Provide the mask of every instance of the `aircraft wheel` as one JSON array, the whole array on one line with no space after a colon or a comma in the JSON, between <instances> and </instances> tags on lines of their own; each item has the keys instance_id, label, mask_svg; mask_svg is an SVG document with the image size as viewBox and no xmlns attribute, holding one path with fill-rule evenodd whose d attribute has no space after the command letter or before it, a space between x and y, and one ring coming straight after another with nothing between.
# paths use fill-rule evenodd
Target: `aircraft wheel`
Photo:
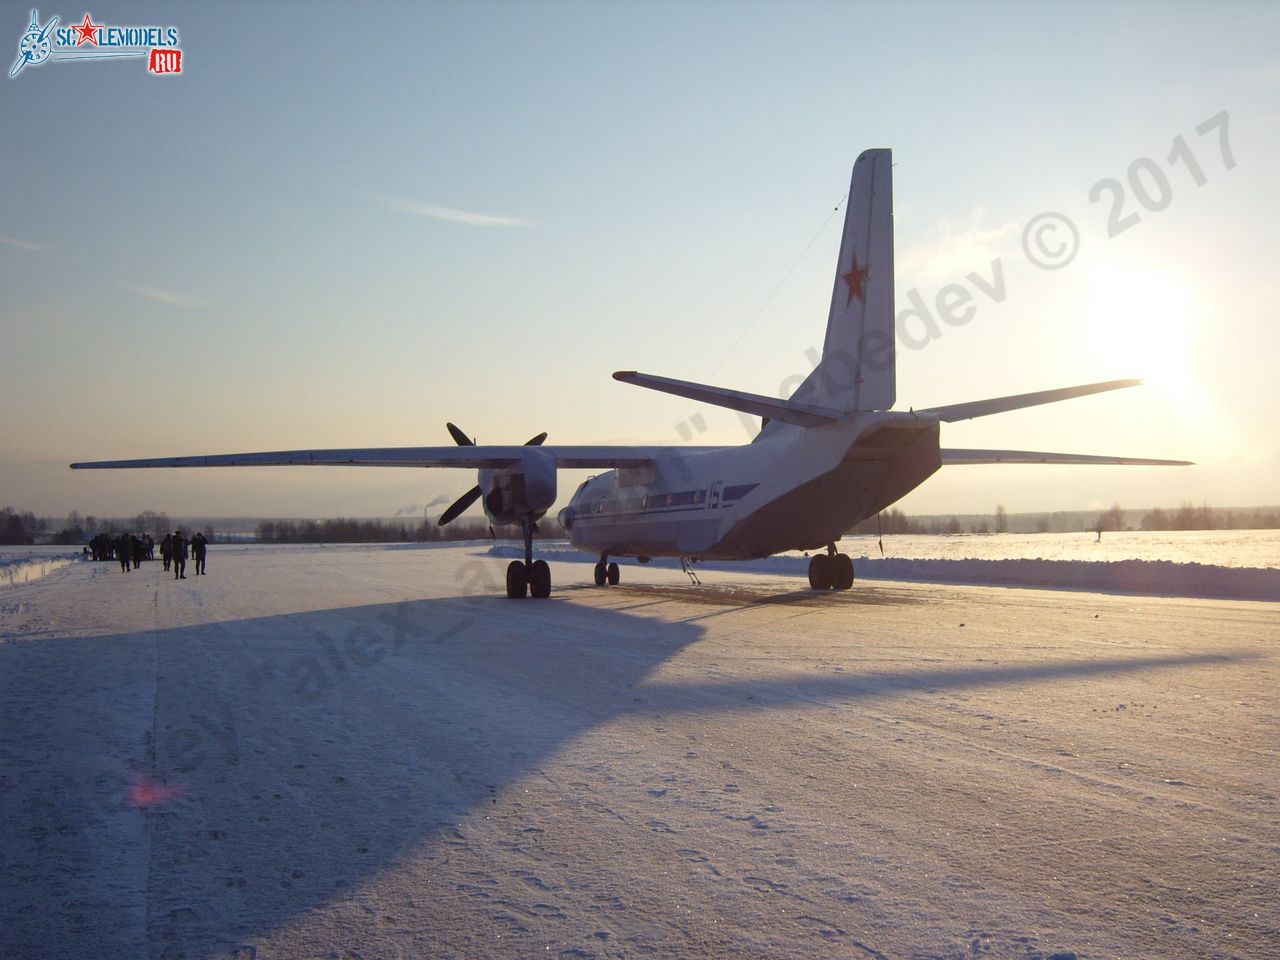
<instances>
[{"instance_id":1,"label":"aircraft wheel","mask_svg":"<svg viewBox=\"0 0 1280 960\"><path fill-rule=\"evenodd\" d=\"M832 564L832 588L838 590L846 590L852 587L854 580L854 568L852 559L846 554L838 554L831 558Z\"/></svg>"},{"instance_id":2,"label":"aircraft wheel","mask_svg":"<svg viewBox=\"0 0 1280 960\"><path fill-rule=\"evenodd\" d=\"M517 599L525 598L529 578L523 561L513 560L508 566L506 576L507 598Z\"/></svg>"},{"instance_id":3,"label":"aircraft wheel","mask_svg":"<svg viewBox=\"0 0 1280 960\"><path fill-rule=\"evenodd\" d=\"M808 573L811 588L815 590L829 590L832 585L832 564L830 558L824 554L818 554L811 558Z\"/></svg>"},{"instance_id":4,"label":"aircraft wheel","mask_svg":"<svg viewBox=\"0 0 1280 960\"><path fill-rule=\"evenodd\" d=\"M595 585L600 586L606 585L607 581L607 570L604 563L596 563L594 570L594 577Z\"/></svg>"},{"instance_id":5,"label":"aircraft wheel","mask_svg":"<svg viewBox=\"0 0 1280 960\"><path fill-rule=\"evenodd\" d=\"M546 560L535 560L529 569L528 577L531 596L535 598L548 598L551 593L551 574Z\"/></svg>"},{"instance_id":6,"label":"aircraft wheel","mask_svg":"<svg viewBox=\"0 0 1280 960\"><path fill-rule=\"evenodd\" d=\"M607 567L606 572L607 580L609 585L617 585L620 581L620 570L617 562L610 562Z\"/></svg>"}]
</instances>

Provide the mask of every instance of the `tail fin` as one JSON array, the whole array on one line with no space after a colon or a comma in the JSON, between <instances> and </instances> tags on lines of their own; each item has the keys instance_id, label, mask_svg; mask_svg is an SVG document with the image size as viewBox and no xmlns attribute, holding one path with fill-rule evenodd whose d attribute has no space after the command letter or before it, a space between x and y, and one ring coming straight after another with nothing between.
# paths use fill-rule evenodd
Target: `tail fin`
<instances>
[{"instance_id":1,"label":"tail fin","mask_svg":"<svg viewBox=\"0 0 1280 960\"><path fill-rule=\"evenodd\" d=\"M890 409L895 401L895 327L892 192L892 157L890 149L873 149L863 152L856 161L853 172L822 357L817 367L795 392L791 400L847 411Z\"/></svg>"}]
</instances>

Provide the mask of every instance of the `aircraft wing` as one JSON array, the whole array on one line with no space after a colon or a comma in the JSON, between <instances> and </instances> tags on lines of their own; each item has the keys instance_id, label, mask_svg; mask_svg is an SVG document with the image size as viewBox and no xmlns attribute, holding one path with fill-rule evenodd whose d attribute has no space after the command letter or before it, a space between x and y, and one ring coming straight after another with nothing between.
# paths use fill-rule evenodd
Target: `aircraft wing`
<instances>
[{"instance_id":1,"label":"aircraft wing","mask_svg":"<svg viewBox=\"0 0 1280 960\"><path fill-rule=\"evenodd\" d=\"M71 469L105 469L280 466L284 465L478 468L501 468L515 466L533 449L553 455L558 468L608 468L638 466L663 456L686 456L716 448L685 446L515 446L474 446L325 449L97 461L71 463Z\"/></svg>"},{"instance_id":2,"label":"aircraft wing","mask_svg":"<svg viewBox=\"0 0 1280 960\"><path fill-rule=\"evenodd\" d=\"M1008 464L1013 463L1038 464L1065 464L1175 466L1192 465L1191 461L1040 452L1026 451L959 449L941 449L942 465Z\"/></svg>"}]
</instances>

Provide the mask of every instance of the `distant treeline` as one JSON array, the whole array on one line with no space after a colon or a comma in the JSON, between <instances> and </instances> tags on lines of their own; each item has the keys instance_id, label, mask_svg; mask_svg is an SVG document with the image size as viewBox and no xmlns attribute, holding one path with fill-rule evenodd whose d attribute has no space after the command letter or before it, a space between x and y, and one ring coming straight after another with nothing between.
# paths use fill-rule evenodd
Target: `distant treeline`
<instances>
[{"instance_id":1,"label":"distant treeline","mask_svg":"<svg viewBox=\"0 0 1280 960\"><path fill-rule=\"evenodd\" d=\"M1146 511L1124 510L1117 504L1100 514L1083 511L1010 514L1000 505L990 514L908 516L896 507L862 521L851 534L924 535L1142 530L1149 531L1280 529L1280 507L1222 508L1185 503L1180 508L1154 508ZM491 529L484 519L459 519L443 529L430 520L419 521L339 518L323 520L264 520L257 523L256 539L265 543L425 542L479 539L519 539L522 533L518 527ZM100 519L73 511L65 518L46 518L8 507L0 511L0 545L24 545L40 543L83 545L99 533L115 537L123 533L150 534L158 543L166 533L180 531L188 537L195 531L195 523L173 523L165 513L147 510L129 519ZM538 521L538 538L564 538L565 532L552 515ZM201 521L206 539L216 541L214 524Z\"/></svg>"},{"instance_id":2,"label":"distant treeline","mask_svg":"<svg viewBox=\"0 0 1280 960\"><path fill-rule=\"evenodd\" d=\"M954 535L966 532L980 534L1009 532L1011 528L1008 514L1002 506L998 506L994 515L972 516L931 516L912 518L895 507L860 522L850 533L854 534L933 535ZM1050 528L1047 519L1042 529L1037 528L1037 532L1048 532Z\"/></svg>"},{"instance_id":3,"label":"distant treeline","mask_svg":"<svg viewBox=\"0 0 1280 960\"><path fill-rule=\"evenodd\" d=\"M58 545L83 545L100 533L115 537L125 533L149 534L158 542L168 533L180 531L188 538L194 531L192 526L185 524L174 526L164 512L144 511L133 518L101 520L91 515L83 516L77 511L72 511L65 519L36 517L31 511L19 512L7 506L0 514L0 545L48 543ZM215 530L211 524L206 524L203 529L206 539L212 543L215 538Z\"/></svg>"},{"instance_id":4,"label":"distant treeline","mask_svg":"<svg viewBox=\"0 0 1280 960\"><path fill-rule=\"evenodd\" d=\"M850 533L868 535L879 533L901 535L952 535L964 533L983 534L1011 532L1028 533L1141 530L1160 531L1259 529L1280 529L1280 508L1214 508L1206 504L1198 506L1186 503L1175 509L1154 508L1146 511L1126 511L1117 504L1101 514L1078 511L1063 511L1009 515L1001 505L992 514L911 517L894 507L859 523Z\"/></svg>"},{"instance_id":5,"label":"distant treeline","mask_svg":"<svg viewBox=\"0 0 1280 960\"><path fill-rule=\"evenodd\" d=\"M492 529L484 519L456 520L443 528L428 520L415 524L392 520L338 518L323 520L263 520L256 527L257 540L266 543L364 543L425 542L488 539L491 535L499 539L517 539L522 537L521 528L513 526ZM556 520L546 516L538 522L537 536L544 539L564 537L564 532Z\"/></svg>"},{"instance_id":6,"label":"distant treeline","mask_svg":"<svg viewBox=\"0 0 1280 960\"><path fill-rule=\"evenodd\" d=\"M1154 531L1236 529L1280 529L1280 510L1242 509L1217 510L1207 505L1196 507L1187 502L1176 510L1165 511L1161 508L1155 508L1145 513L1140 522L1140 529Z\"/></svg>"},{"instance_id":7,"label":"distant treeline","mask_svg":"<svg viewBox=\"0 0 1280 960\"><path fill-rule=\"evenodd\" d=\"M35 543L37 538L42 536L48 530L48 521L42 518L37 518L29 511L18 512L11 507L6 507L0 514L0 545L26 545Z\"/></svg>"}]
</instances>

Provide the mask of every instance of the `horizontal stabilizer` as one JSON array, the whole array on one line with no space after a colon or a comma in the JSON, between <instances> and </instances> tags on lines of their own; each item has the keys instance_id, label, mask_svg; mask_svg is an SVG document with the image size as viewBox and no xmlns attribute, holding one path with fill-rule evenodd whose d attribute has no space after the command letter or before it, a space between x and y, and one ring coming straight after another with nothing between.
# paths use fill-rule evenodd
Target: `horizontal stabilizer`
<instances>
[{"instance_id":1,"label":"horizontal stabilizer","mask_svg":"<svg viewBox=\"0 0 1280 960\"><path fill-rule=\"evenodd\" d=\"M1002 450L942 449L942 465L1009 464L1013 463L1040 464L1127 465L1150 466L1178 466L1193 465L1190 461L1089 455L1077 454Z\"/></svg>"},{"instance_id":2,"label":"horizontal stabilizer","mask_svg":"<svg viewBox=\"0 0 1280 960\"><path fill-rule=\"evenodd\" d=\"M73 463L70 469L107 469L276 466L282 465L480 468L506 468L516 466L531 449L527 446L472 446L306 450L102 461ZM660 456L696 454L714 448L686 446L543 446L535 448L542 454L551 454L558 468L604 469L642 465Z\"/></svg>"},{"instance_id":3,"label":"horizontal stabilizer","mask_svg":"<svg viewBox=\"0 0 1280 960\"><path fill-rule=\"evenodd\" d=\"M1140 385L1141 380L1129 379L1104 382L957 404L914 411L918 414L936 416L940 421L951 422L966 420L1044 404L1052 403L1102 392Z\"/></svg>"},{"instance_id":4,"label":"horizontal stabilizer","mask_svg":"<svg viewBox=\"0 0 1280 960\"><path fill-rule=\"evenodd\" d=\"M849 415L840 411L810 404L784 400L684 381L638 373L634 371L617 371L612 376L616 380L762 417L803 427L821 426L847 419Z\"/></svg>"}]
</instances>

